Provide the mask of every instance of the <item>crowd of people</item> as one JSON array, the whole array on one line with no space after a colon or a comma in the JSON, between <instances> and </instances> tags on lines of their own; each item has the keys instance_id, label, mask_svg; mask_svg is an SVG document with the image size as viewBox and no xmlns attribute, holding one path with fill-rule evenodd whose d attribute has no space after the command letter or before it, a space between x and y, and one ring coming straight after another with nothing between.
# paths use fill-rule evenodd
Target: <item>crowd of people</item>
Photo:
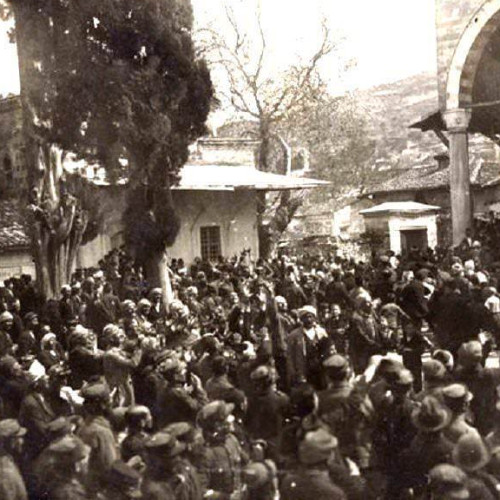
<instances>
[{"instance_id":1,"label":"crowd of people","mask_svg":"<svg viewBox=\"0 0 500 500\"><path fill-rule=\"evenodd\" d=\"M470 232L456 251L412 250L403 258L391 252L376 255L367 263L336 255L281 256L269 261L253 260L249 253L215 262L173 260L169 270L174 299L167 305L160 288L150 288L141 270L122 249L112 251L93 269L77 270L58 298L41 302L30 276L8 279L0 290L0 500L156 499L297 500L318 499L500 499L500 383L495 354L500 336L500 298L497 288L500 273Z\"/></svg>"}]
</instances>

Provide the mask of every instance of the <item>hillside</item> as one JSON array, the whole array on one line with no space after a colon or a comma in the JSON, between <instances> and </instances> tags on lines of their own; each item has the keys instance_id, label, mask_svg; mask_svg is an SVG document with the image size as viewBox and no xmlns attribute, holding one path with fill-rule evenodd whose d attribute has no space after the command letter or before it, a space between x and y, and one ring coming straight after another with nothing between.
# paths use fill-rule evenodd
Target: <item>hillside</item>
<instances>
[{"instance_id":1,"label":"hillside","mask_svg":"<svg viewBox=\"0 0 500 500\"><path fill-rule=\"evenodd\" d=\"M376 142L375 152L372 159L372 166L379 170L388 170L426 165L434 162L433 157L446 149L440 140L431 132L423 133L417 129L408 128L414 123L438 109L438 103L437 84L435 74L426 73L413 76L393 83L381 85L365 90L355 92L355 99L362 110L366 113L368 133Z\"/></svg>"}]
</instances>

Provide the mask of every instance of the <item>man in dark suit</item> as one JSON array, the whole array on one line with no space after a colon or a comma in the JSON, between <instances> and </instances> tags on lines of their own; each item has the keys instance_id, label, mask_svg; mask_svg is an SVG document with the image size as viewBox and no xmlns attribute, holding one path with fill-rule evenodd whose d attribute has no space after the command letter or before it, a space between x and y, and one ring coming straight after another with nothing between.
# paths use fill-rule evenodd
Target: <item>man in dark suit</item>
<instances>
[{"instance_id":1,"label":"man in dark suit","mask_svg":"<svg viewBox=\"0 0 500 500\"><path fill-rule=\"evenodd\" d=\"M317 313L315 308L311 306L304 306L299 312L300 319L303 325L291 332L288 344L289 348L288 352L290 369L290 376L292 385L296 385L302 382L306 381L318 389L326 388L322 368L322 361L332 353L333 344L326 332L322 327L317 324Z\"/></svg>"},{"instance_id":2,"label":"man in dark suit","mask_svg":"<svg viewBox=\"0 0 500 500\"><path fill-rule=\"evenodd\" d=\"M414 384L415 391L420 392L422 385L422 379L421 375L422 365L421 356L429 343L426 338L421 333L423 321L429 314L428 300L426 296L426 289L423 282L429 275L429 270L425 269L421 269L415 273L415 278L411 282L404 287L401 293L401 306L404 312L409 316L409 320L404 320L403 325L404 342L403 361L406 367L412 372L415 381Z\"/></svg>"},{"instance_id":3,"label":"man in dark suit","mask_svg":"<svg viewBox=\"0 0 500 500\"><path fill-rule=\"evenodd\" d=\"M360 374L366 369L370 357L381 352L380 322L373 310L372 301L367 297L360 297L357 301L357 308L352 317L349 331L350 337L350 352L355 372Z\"/></svg>"}]
</instances>

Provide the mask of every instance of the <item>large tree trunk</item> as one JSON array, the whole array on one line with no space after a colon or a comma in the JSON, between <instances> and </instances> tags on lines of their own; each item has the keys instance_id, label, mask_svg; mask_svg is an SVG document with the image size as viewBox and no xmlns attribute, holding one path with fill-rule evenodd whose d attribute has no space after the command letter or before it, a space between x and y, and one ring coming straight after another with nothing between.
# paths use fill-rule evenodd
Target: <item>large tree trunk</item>
<instances>
[{"instance_id":1,"label":"large tree trunk","mask_svg":"<svg viewBox=\"0 0 500 500\"><path fill-rule=\"evenodd\" d=\"M58 295L61 287L70 281L77 252L87 225L87 213L80 209L78 200L66 191L63 177L62 152L56 145L39 145L39 149L37 169L44 174L32 191L28 208L28 227L31 239L31 247L35 263L39 290L45 298L52 298Z\"/></svg>"},{"instance_id":2,"label":"large tree trunk","mask_svg":"<svg viewBox=\"0 0 500 500\"><path fill-rule=\"evenodd\" d=\"M167 252L165 251L160 253L155 254L149 258L145 265L145 270L149 286L152 287L160 287L162 290L162 295L164 304L167 311L169 310L169 307L174 298L171 283L168 265L168 261Z\"/></svg>"},{"instance_id":3,"label":"large tree trunk","mask_svg":"<svg viewBox=\"0 0 500 500\"><path fill-rule=\"evenodd\" d=\"M290 191L283 191L280 195L279 205L269 223L267 247L268 255L273 256L276 252L278 243L284 232L285 232L298 209L302 203L302 201L297 195L293 195Z\"/></svg>"},{"instance_id":4,"label":"large tree trunk","mask_svg":"<svg viewBox=\"0 0 500 500\"><path fill-rule=\"evenodd\" d=\"M265 214L267 205L266 192L264 191L257 191L257 226L259 246L259 256L263 258L268 258L268 240L269 242L268 228L265 222ZM265 172L269 171L270 167L269 163L271 150L271 137L270 126L267 120L261 118L259 126L259 136L260 144L258 158L258 164L259 170Z\"/></svg>"},{"instance_id":5,"label":"large tree trunk","mask_svg":"<svg viewBox=\"0 0 500 500\"><path fill-rule=\"evenodd\" d=\"M31 239L31 247L37 274L37 282L40 293L46 298L52 298L58 295L62 285L69 282L73 266L87 223L88 214L81 210L79 201L67 192L62 165L63 151L50 140L52 123L46 111L43 119L40 111L45 105L46 93L53 91L46 84L48 68L42 66L41 61L47 60L46 51L55 51L57 47L54 23L41 11L36 11L26 2L16 0L12 2L14 9L20 75L23 122L24 150L28 181L30 185L28 212L28 229Z\"/></svg>"},{"instance_id":6,"label":"large tree trunk","mask_svg":"<svg viewBox=\"0 0 500 500\"><path fill-rule=\"evenodd\" d=\"M277 245L281 236L288 226L300 205L301 201L297 196L293 196L289 191L284 191L279 194L277 207L272 214L265 214L268 209L268 200L266 200L266 192L258 192L257 207L259 247L259 254L261 258L268 259L275 253ZM265 123L260 127L261 141L261 146L259 154L259 161L261 170L269 168L271 149L271 135L269 127ZM283 175L291 175L292 150L282 137L278 135L274 135L280 143L281 148L283 152Z\"/></svg>"}]
</instances>

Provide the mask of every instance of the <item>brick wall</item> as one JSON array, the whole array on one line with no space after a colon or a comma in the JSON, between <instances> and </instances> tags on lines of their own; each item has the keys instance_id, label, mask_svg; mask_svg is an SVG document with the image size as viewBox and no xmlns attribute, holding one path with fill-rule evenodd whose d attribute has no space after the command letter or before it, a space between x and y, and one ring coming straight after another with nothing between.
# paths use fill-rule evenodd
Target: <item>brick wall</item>
<instances>
[{"instance_id":1,"label":"brick wall","mask_svg":"<svg viewBox=\"0 0 500 500\"><path fill-rule=\"evenodd\" d=\"M27 176L25 163L25 159L23 153L23 140L21 128L22 124L22 114L20 104L20 100L16 97L9 97L0 100L0 197L5 198L13 195L19 196L21 192L27 189Z\"/></svg>"},{"instance_id":2,"label":"brick wall","mask_svg":"<svg viewBox=\"0 0 500 500\"><path fill-rule=\"evenodd\" d=\"M457 45L460 39L462 34L475 12L485 3L484 0L436 0L436 20L438 71L439 101L441 109L444 109L446 98L446 86L448 71L450 65Z\"/></svg>"}]
</instances>

